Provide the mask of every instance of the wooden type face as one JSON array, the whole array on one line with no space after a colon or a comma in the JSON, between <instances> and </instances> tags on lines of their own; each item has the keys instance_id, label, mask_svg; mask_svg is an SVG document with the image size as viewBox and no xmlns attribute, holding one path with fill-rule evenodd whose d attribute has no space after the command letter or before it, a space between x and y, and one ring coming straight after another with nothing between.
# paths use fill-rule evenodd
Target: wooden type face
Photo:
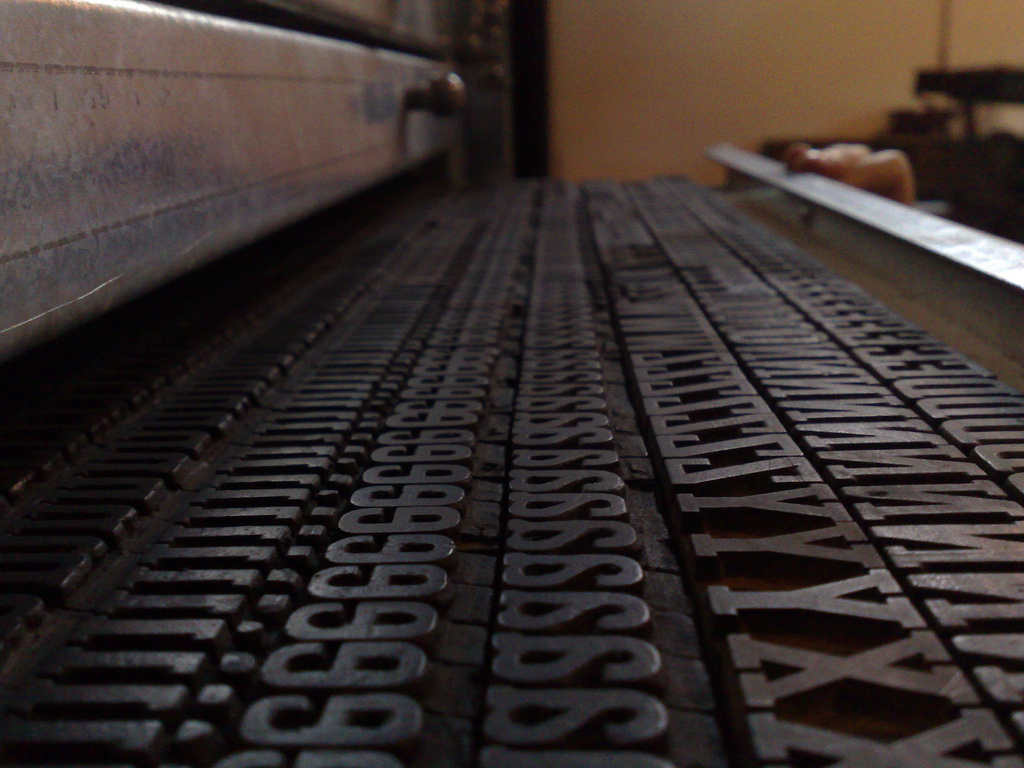
<instances>
[{"instance_id":1,"label":"wooden type face","mask_svg":"<svg viewBox=\"0 0 1024 768\"><path fill-rule=\"evenodd\" d=\"M705 315L733 352L738 367L786 424L794 425L795 457L811 460L799 481L785 472L786 456L778 456L779 473L738 470L730 493L712 469L741 467L711 441L685 441L698 427L683 427L682 438L670 438L673 423L646 406L662 409L666 403L644 399L642 412L660 445L664 468L682 513L675 529L688 545L698 578L704 580L717 627L727 640L750 714L756 753L764 760L853 758L884 762L893 742L910 745L927 764L940 764L960 746L973 743L1000 753L1010 748L1005 734L988 713L978 719L957 708L980 700L977 687L951 659L949 645L927 630L918 608L905 595L905 585L886 566L910 561L904 545L881 554L874 536L907 536L921 544L913 554L961 570L996 550L1013 559L1016 506L965 456L935 431L935 415L967 395L953 379L924 381L941 364L962 377L969 368L900 326L851 328L848 309L835 336L855 349L871 345L871 370L808 320L833 328L822 315L805 316L799 309L828 305L826 290L792 273L813 268L776 259L756 260L768 249L735 226L716 232L743 259L723 259L696 249L682 256L668 244L679 219L704 217L709 206L667 183L636 187L632 198L694 296L684 298L692 314ZM994 407L1011 407L998 386L960 378ZM626 344L643 305L622 301ZM632 355L632 372L640 387L656 358ZM661 319L656 327L668 337L698 325L685 318L673 324ZM900 663L902 653L928 663L912 671ZM951 514L949 530L912 523L938 522L943 514ZM653 210L678 212L670 229ZM679 416L676 426L701 418L698 410ZM960 542L959 556L937 539ZM756 307L737 299L758 296ZM841 672L847 662L859 667L856 672ZM859 312L870 300L847 305ZM972 534L999 540L984 544ZM1013 690L1004 674L1002 691ZM923 559L912 562L919 569L928 567ZM957 527L974 517L976 526Z\"/></svg>"},{"instance_id":2,"label":"wooden type face","mask_svg":"<svg viewBox=\"0 0 1024 768\"><path fill-rule=\"evenodd\" d=\"M188 429L170 430L164 410L134 456L113 448L85 462L58 502L35 506L1 544L56 573L57 588L24 580L27 596L0 599L8 631L24 633L77 590L57 564L83 563L83 584L93 563L135 546L138 560L39 668L3 726L5 757L52 756L72 744L126 760L279 768L424 765L479 736L482 766L727 764L715 724L715 690L727 692L736 750L768 764L1015 765L1006 724L1021 700L1020 506L1010 496L1017 397L951 357L800 257L768 249L762 236L686 185L658 181L584 199L569 185L524 193L507 220L476 234L471 226L425 228L401 270L367 291L355 328L338 323L285 370L276 354L242 408L215 383L195 395ZM76 506L91 508L73 534L40 533ZM591 242L579 212L608 204L595 218L616 226ZM144 548L130 529L140 519L168 515ZM494 258L491 246L516 232L519 260ZM167 434L167 451L151 450L154 434ZM187 437L198 429L218 454ZM193 476L200 457L213 457L211 467ZM461 207L460 219L491 214ZM511 327L507 345L489 341Z\"/></svg>"}]
</instances>

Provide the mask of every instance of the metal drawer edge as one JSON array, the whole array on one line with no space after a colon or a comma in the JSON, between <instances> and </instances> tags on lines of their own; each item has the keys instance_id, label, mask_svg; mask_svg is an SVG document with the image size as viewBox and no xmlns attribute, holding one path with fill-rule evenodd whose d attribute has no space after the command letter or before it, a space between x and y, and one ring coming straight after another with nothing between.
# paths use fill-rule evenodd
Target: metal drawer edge
<instances>
[{"instance_id":1,"label":"metal drawer edge","mask_svg":"<svg viewBox=\"0 0 1024 768\"><path fill-rule=\"evenodd\" d=\"M10 0L0 5L0 100L5 114L0 133L0 360L282 225L436 153L454 140L454 121L407 108L406 94L449 71L444 65L416 57L130 0Z\"/></svg>"},{"instance_id":2,"label":"metal drawer edge","mask_svg":"<svg viewBox=\"0 0 1024 768\"><path fill-rule=\"evenodd\" d=\"M742 175L776 187L815 207L888 235L909 245L953 262L1018 290L1024 290L1024 246L936 216L824 177L811 174L792 174L779 162L724 144L710 148L707 154L709 158Z\"/></svg>"}]
</instances>

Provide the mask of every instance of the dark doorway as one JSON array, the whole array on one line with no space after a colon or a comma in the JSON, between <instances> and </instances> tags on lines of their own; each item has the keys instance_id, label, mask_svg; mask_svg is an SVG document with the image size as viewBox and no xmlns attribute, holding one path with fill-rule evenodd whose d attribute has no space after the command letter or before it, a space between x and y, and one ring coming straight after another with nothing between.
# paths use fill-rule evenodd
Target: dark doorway
<instances>
[{"instance_id":1,"label":"dark doorway","mask_svg":"<svg viewBox=\"0 0 1024 768\"><path fill-rule=\"evenodd\" d=\"M513 118L515 173L521 177L541 177L547 175L549 170L548 143L547 10L547 0L512 0L510 26L513 91Z\"/></svg>"}]
</instances>

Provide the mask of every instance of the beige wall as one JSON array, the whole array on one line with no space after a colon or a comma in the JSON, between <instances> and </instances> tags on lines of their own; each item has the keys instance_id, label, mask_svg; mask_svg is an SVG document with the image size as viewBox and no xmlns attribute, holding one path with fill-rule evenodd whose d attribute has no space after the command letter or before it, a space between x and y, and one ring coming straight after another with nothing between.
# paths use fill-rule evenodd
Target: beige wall
<instances>
[{"instance_id":1,"label":"beige wall","mask_svg":"<svg viewBox=\"0 0 1024 768\"><path fill-rule=\"evenodd\" d=\"M936 65L940 0L550 0L551 161L553 175L576 179L602 177L626 179L681 172L711 184L720 180L720 170L702 158L703 148L725 140L752 149L767 137L812 136L869 136L884 125L887 110L917 103L912 93L915 70ZM953 0L950 66L1005 64L1024 66L1024 0Z\"/></svg>"}]
</instances>

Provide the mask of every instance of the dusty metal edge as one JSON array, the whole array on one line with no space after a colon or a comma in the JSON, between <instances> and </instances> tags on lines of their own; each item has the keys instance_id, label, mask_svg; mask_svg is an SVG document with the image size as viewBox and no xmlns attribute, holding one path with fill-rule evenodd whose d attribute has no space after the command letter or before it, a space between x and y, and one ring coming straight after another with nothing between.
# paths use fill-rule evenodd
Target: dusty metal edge
<instances>
[{"instance_id":1,"label":"dusty metal edge","mask_svg":"<svg viewBox=\"0 0 1024 768\"><path fill-rule=\"evenodd\" d=\"M973 270L1019 291L1024 291L1024 246L971 228L817 175L808 173L794 174L788 172L782 163L726 144L721 144L708 149L707 156L730 170L780 189L816 207L838 215Z\"/></svg>"},{"instance_id":2,"label":"dusty metal edge","mask_svg":"<svg viewBox=\"0 0 1024 768\"><path fill-rule=\"evenodd\" d=\"M930 258L922 251L909 246L901 247L890 239L888 246L864 235L865 229L848 223L844 229L838 216L808 229L785 192L763 186L728 191L725 198L764 228L784 238L822 262L845 279L858 286L890 308L965 355L1017 389L1024 389L1024 349L1021 345L1021 334L1015 330L1020 309L1016 291L1011 286L1000 287L989 279L951 279L952 270L963 273L962 267L946 262L948 270L933 269L925 276L915 271Z\"/></svg>"},{"instance_id":3,"label":"dusty metal edge","mask_svg":"<svg viewBox=\"0 0 1024 768\"><path fill-rule=\"evenodd\" d=\"M454 121L407 109L406 94L450 70L436 61L133 0L11 0L0 5L0 26L6 33L0 48L0 95L8 105L2 129L5 154L0 167L0 359L8 358L259 236L395 174L452 145L455 136Z\"/></svg>"},{"instance_id":4,"label":"dusty metal edge","mask_svg":"<svg viewBox=\"0 0 1024 768\"><path fill-rule=\"evenodd\" d=\"M380 46L437 59L447 59L451 57L454 17L453 5L447 0L408 0L397 4L390 0L273 0L159 0L166 5L230 18L374 46ZM402 8L412 8L415 12L412 16ZM426 18L427 10L433 12L434 18Z\"/></svg>"},{"instance_id":5,"label":"dusty metal edge","mask_svg":"<svg viewBox=\"0 0 1024 768\"><path fill-rule=\"evenodd\" d=\"M1021 246L843 185L825 178L789 174L776 162L730 147L716 148L708 155L744 176L763 184L762 193L753 198L751 189L739 198L761 209L762 214L791 228L799 227L816 240L818 248L828 248L832 268L843 262L845 278L861 283L871 293L871 286L884 282L888 288L878 297L899 312L914 306L917 320L938 336L991 369L1002 379L1020 387L1024 365L1024 294L1019 283L1007 279L989 262L989 270L935 249L928 240L907 235L928 226L959 232L963 249L972 243L990 243L1024 253ZM835 190L853 199L869 197L887 217L879 222L859 210L852 212L826 204ZM800 193L799 185L810 180L818 194L812 200ZM906 228L899 227L901 218L910 222Z\"/></svg>"}]
</instances>

